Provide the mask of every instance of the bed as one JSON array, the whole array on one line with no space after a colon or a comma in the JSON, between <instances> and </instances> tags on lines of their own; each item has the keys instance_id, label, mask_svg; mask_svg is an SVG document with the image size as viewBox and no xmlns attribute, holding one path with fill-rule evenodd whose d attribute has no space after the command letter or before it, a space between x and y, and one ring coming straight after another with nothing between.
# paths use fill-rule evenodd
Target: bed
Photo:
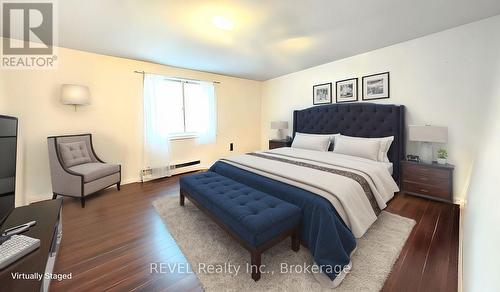
<instances>
[{"instance_id":1,"label":"bed","mask_svg":"<svg viewBox=\"0 0 500 292\"><path fill-rule=\"evenodd\" d=\"M405 159L405 107L402 105L384 104L364 103L348 103L346 104L335 104L312 107L307 109L294 111L293 116L293 137L297 132L318 134L339 133L350 136L372 138L394 136L394 140L388 153L389 160L393 165L393 178L400 185L400 161Z\"/></svg>"},{"instance_id":2,"label":"bed","mask_svg":"<svg viewBox=\"0 0 500 292\"><path fill-rule=\"evenodd\" d=\"M302 217L300 235L302 244L310 250L315 261L336 287L346 275L341 270L350 264L350 258L356 246L356 238L361 237L376 219L378 215L398 189L400 161L404 156L404 106L366 103L351 103L318 106L293 112L293 136L297 133L318 134L339 134L357 137L375 138L395 136L387 155L390 163L379 164L340 154L293 148L280 148L269 151L261 151L219 160L209 170L301 207Z\"/></svg>"}]
</instances>

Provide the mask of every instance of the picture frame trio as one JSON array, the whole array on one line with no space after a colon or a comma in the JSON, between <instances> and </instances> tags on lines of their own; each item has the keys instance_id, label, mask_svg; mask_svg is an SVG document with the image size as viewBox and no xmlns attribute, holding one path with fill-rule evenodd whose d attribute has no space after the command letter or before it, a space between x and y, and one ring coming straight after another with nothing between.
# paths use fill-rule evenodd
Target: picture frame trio
<instances>
[{"instance_id":1,"label":"picture frame trio","mask_svg":"<svg viewBox=\"0 0 500 292\"><path fill-rule=\"evenodd\" d=\"M362 95L362 100L368 100L385 99L390 97L390 72L383 72L362 77L361 87ZM358 78L352 78L343 80L335 82L335 87L336 103L353 102L358 100ZM313 87L313 104L316 105L332 103L332 82L315 85Z\"/></svg>"}]
</instances>

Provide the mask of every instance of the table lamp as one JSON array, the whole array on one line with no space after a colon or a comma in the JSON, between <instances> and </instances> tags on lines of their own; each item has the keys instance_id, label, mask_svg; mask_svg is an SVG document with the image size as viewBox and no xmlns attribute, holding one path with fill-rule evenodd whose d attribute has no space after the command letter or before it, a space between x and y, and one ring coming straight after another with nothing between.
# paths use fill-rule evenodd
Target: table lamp
<instances>
[{"instance_id":1,"label":"table lamp","mask_svg":"<svg viewBox=\"0 0 500 292\"><path fill-rule=\"evenodd\" d=\"M415 141L422 142L421 150L420 155L421 160L426 163L432 163L433 157L433 143L447 143L448 137L448 131L447 127L443 127L426 125L409 125L409 141Z\"/></svg>"},{"instance_id":2,"label":"table lamp","mask_svg":"<svg viewBox=\"0 0 500 292\"><path fill-rule=\"evenodd\" d=\"M271 129L276 130L278 130L278 139L283 140L286 138L285 135L284 130L288 129L288 122L286 121L272 121L271 124Z\"/></svg>"}]
</instances>

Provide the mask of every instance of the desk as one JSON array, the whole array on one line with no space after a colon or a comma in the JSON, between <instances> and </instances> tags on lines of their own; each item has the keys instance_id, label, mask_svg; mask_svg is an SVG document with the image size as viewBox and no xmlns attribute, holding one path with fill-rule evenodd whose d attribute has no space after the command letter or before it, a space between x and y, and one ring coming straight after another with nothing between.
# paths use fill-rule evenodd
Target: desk
<instances>
[{"instance_id":1,"label":"desk","mask_svg":"<svg viewBox=\"0 0 500 292\"><path fill-rule=\"evenodd\" d=\"M0 229L2 231L11 227L35 220L38 223L22 234L31 237L40 239L40 247L36 250L0 271L0 291L24 292L35 291L47 291L51 280L14 280L10 273L16 273L32 274L36 273L40 274L51 273L53 268L54 263L61 237L61 226L60 213L62 205L62 199L55 199L57 200L43 201L14 209Z\"/></svg>"}]
</instances>

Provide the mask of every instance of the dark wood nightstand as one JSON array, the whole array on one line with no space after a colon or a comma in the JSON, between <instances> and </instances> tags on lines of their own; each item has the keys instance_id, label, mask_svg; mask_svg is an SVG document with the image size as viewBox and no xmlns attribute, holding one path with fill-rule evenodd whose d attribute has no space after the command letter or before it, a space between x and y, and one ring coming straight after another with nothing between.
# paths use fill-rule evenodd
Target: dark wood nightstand
<instances>
[{"instance_id":1,"label":"dark wood nightstand","mask_svg":"<svg viewBox=\"0 0 500 292\"><path fill-rule=\"evenodd\" d=\"M419 196L449 203L453 203L453 174L454 166L450 164L445 164L443 165L435 163L430 164L406 161L401 161L402 171L401 175L402 179L402 191L407 194Z\"/></svg>"},{"instance_id":2,"label":"dark wood nightstand","mask_svg":"<svg viewBox=\"0 0 500 292\"><path fill-rule=\"evenodd\" d=\"M290 147L292 143L292 140L283 140L271 139L273 140L269 140L269 149L281 148L282 147Z\"/></svg>"}]
</instances>

